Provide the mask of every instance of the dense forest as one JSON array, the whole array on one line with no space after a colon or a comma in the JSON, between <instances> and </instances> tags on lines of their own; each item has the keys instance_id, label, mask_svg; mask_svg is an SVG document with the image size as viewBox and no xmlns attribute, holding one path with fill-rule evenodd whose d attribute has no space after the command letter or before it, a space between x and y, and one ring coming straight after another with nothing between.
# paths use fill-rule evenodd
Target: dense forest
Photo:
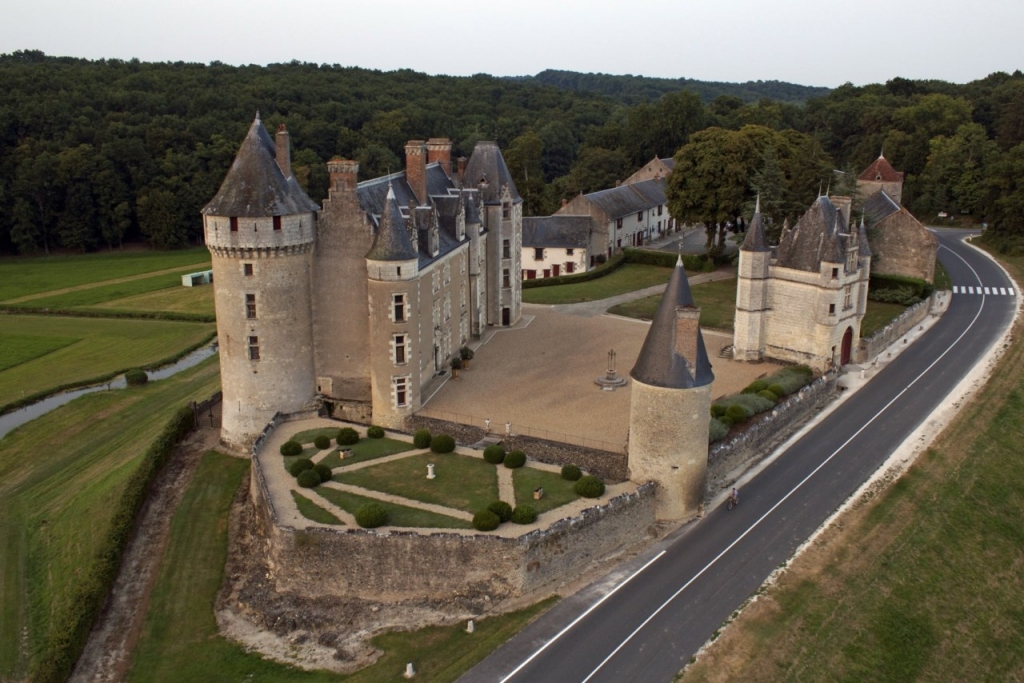
<instances>
[{"instance_id":1,"label":"dense forest","mask_svg":"<svg viewBox=\"0 0 1024 683\"><path fill-rule=\"evenodd\" d=\"M685 80L677 89L656 90L669 80L614 76L633 82L638 88L594 85L596 76L578 79L575 85L542 83L544 74L532 79L430 76L409 70L390 72L296 62L258 66L54 58L32 50L0 56L0 251L14 254L45 253L57 248L85 251L141 240L165 249L201 240L200 207L214 195L257 109L269 130L284 122L291 134L295 172L314 200L323 199L327 184L325 161L335 156L358 159L361 179L403 169L405 141L430 137L451 137L457 154L468 155L478 139L497 139L526 203L527 216L551 213L564 197L610 186L656 155L673 156L692 141L702 150L718 149L707 141L731 139L743 160L733 170L734 197L749 202L755 189L780 188L777 211L788 214L836 177L832 169L861 170L883 150L895 167L907 173L904 202L926 222L942 211L991 223L1000 235L1024 238L1024 74L997 73L965 85L895 78L885 84L857 87L845 85L802 103L764 98L749 102L735 94L720 94L708 101ZM794 98L800 87L773 83L780 98Z\"/></svg>"}]
</instances>

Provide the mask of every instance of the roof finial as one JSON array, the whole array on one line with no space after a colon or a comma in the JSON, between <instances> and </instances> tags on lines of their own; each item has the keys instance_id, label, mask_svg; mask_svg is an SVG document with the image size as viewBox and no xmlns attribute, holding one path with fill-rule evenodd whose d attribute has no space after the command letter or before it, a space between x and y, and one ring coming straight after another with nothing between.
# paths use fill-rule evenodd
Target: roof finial
<instances>
[{"instance_id":1,"label":"roof finial","mask_svg":"<svg viewBox=\"0 0 1024 683\"><path fill-rule=\"evenodd\" d=\"M884 144L880 146L880 153L879 158L884 158Z\"/></svg>"},{"instance_id":2,"label":"roof finial","mask_svg":"<svg viewBox=\"0 0 1024 683\"><path fill-rule=\"evenodd\" d=\"M822 184L821 180L819 183L819 190L818 197L820 198L822 195L821 191L823 182Z\"/></svg>"},{"instance_id":3,"label":"roof finial","mask_svg":"<svg viewBox=\"0 0 1024 683\"><path fill-rule=\"evenodd\" d=\"M394 193L392 184L389 178L388 185L388 192L386 197L387 201L395 200L396 198Z\"/></svg>"},{"instance_id":4,"label":"roof finial","mask_svg":"<svg viewBox=\"0 0 1024 683\"><path fill-rule=\"evenodd\" d=\"M676 267L683 267L683 262L681 256L682 252L681 251L681 244L680 246L680 250L677 256L677 260Z\"/></svg>"},{"instance_id":5,"label":"roof finial","mask_svg":"<svg viewBox=\"0 0 1024 683\"><path fill-rule=\"evenodd\" d=\"M831 181L829 180L826 190L825 196L828 197L830 194L830 183Z\"/></svg>"},{"instance_id":6,"label":"roof finial","mask_svg":"<svg viewBox=\"0 0 1024 683\"><path fill-rule=\"evenodd\" d=\"M760 193L758 192L756 199L755 209L754 213L755 215L760 213Z\"/></svg>"}]
</instances>

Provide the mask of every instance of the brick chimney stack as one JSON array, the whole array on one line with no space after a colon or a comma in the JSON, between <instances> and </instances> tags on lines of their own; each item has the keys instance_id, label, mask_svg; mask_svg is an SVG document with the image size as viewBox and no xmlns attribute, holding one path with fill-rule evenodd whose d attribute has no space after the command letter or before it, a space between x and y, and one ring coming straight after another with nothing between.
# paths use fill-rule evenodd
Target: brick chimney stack
<instances>
[{"instance_id":1,"label":"brick chimney stack","mask_svg":"<svg viewBox=\"0 0 1024 683\"><path fill-rule=\"evenodd\" d=\"M457 159L457 176L460 186L463 184L464 180L465 170L467 162L467 158L463 156Z\"/></svg>"},{"instance_id":2,"label":"brick chimney stack","mask_svg":"<svg viewBox=\"0 0 1024 683\"><path fill-rule=\"evenodd\" d=\"M427 199L426 192L426 158L427 144L421 140L411 140L405 145L406 157L406 179L416 198L419 205L424 205Z\"/></svg>"},{"instance_id":3,"label":"brick chimney stack","mask_svg":"<svg viewBox=\"0 0 1024 683\"><path fill-rule=\"evenodd\" d=\"M694 371L697 354L697 343L699 332L700 307L686 306L676 308L675 352L686 359L690 372Z\"/></svg>"},{"instance_id":4,"label":"brick chimney stack","mask_svg":"<svg viewBox=\"0 0 1024 683\"><path fill-rule=\"evenodd\" d=\"M329 161L327 165L330 176L330 181L329 194L334 195L335 193L354 192L356 188L358 171L359 165L358 161L348 160L335 157Z\"/></svg>"},{"instance_id":5,"label":"brick chimney stack","mask_svg":"<svg viewBox=\"0 0 1024 683\"><path fill-rule=\"evenodd\" d=\"M290 137L284 124L280 124L277 129L275 138L276 148L276 161L279 167L286 178L291 177L292 173L290 159Z\"/></svg>"},{"instance_id":6,"label":"brick chimney stack","mask_svg":"<svg viewBox=\"0 0 1024 683\"><path fill-rule=\"evenodd\" d=\"M427 160L427 164L438 162L444 170L447 175L451 177L451 156L452 142L447 138L430 138L427 142L427 149L428 153Z\"/></svg>"}]
</instances>

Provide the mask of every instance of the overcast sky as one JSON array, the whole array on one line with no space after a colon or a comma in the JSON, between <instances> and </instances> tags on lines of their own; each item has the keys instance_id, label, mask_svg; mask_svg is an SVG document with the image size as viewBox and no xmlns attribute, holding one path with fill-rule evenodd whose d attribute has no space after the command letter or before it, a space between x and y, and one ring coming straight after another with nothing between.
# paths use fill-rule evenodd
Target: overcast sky
<instances>
[{"instance_id":1,"label":"overcast sky","mask_svg":"<svg viewBox=\"0 0 1024 683\"><path fill-rule=\"evenodd\" d=\"M377 0L371 1L331 0L11 0L0 14L0 53L36 48L50 55L98 58L261 64L294 60L389 70L407 68L432 74L522 75L552 69L722 81L774 80L833 87L849 81L859 85L899 77L967 82L995 72L1024 69L1024 0L866 0L839 2L812 0L510 0L499 2Z\"/></svg>"}]
</instances>

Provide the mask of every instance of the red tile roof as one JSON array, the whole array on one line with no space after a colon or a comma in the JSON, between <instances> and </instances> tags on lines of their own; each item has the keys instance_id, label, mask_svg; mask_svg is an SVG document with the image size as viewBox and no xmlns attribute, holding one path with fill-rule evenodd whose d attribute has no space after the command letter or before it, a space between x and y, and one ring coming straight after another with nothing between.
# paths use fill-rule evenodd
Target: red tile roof
<instances>
[{"instance_id":1,"label":"red tile roof","mask_svg":"<svg viewBox=\"0 0 1024 683\"><path fill-rule=\"evenodd\" d=\"M877 159L862 172L857 180L866 181L902 182L903 178L903 173L895 170L884 157L880 155Z\"/></svg>"}]
</instances>

